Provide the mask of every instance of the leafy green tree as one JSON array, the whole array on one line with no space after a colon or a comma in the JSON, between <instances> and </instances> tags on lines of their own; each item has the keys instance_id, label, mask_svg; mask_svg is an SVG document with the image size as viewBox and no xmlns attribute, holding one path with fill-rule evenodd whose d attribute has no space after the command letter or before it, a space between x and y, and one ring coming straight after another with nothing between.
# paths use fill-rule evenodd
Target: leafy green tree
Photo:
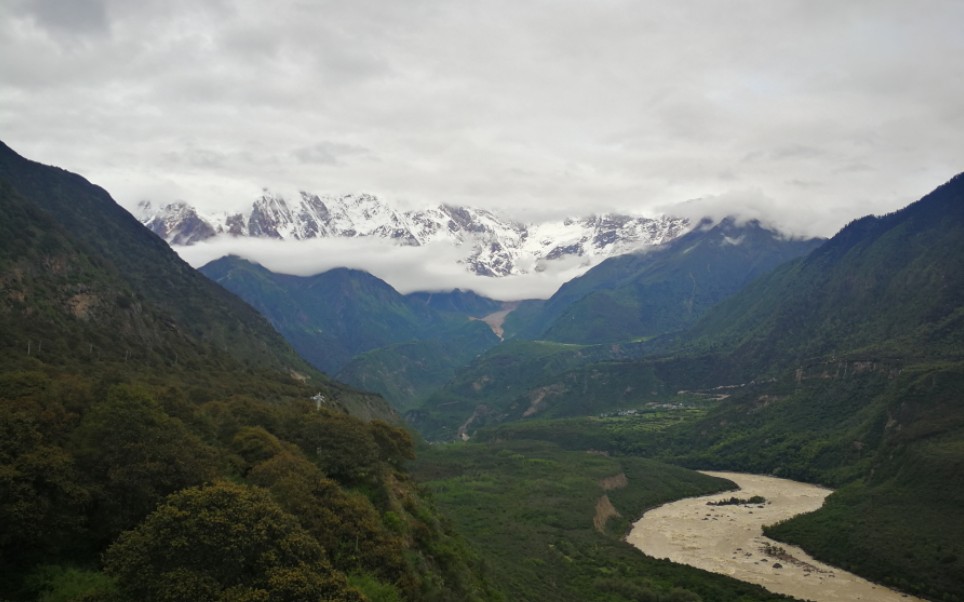
<instances>
[{"instance_id":1,"label":"leafy green tree","mask_svg":"<svg viewBox=\"0 0 964 602\"><path fill-rule=\"evenodd\" d=\"M396 467L400 467L405 461L411 461L415 459L414 442L410 433L401 428L393 426L381 420L374 420L367 425L378 448L380 460Z\"/></svg>"},{"instance_id":2,"label":"leafy green tree","mask_svg":"<svg viewBox=\"0 0 964 602\"><path fill-rule=\"evenodd\" d=\"M113 579L102 573L69 566L45 565L36 569L26 578L23 590L39 602L107 602L116 600L116 589Z\"/></svg>"},{"instance_id":3,"label":"leafy green tree","mask_svg":"<svg viewBox=\"0 0 964 602\"><path fill-rule=\"evenodd\" d=\"M231 450L242 457L248 467L261 463L282 452L284 448L281 442L273 435L260 426L250 427L245 426L239 429L231 441Z\"/></svg>"},{"instance_id":4,"label":"leafy green tree","mask_svg":"<svg viewBox=\"0 0 964 602\"><path fill-rule=\"evenodd\" d=\"M145 517L167 495L183 488L208 482L218 473L217 453L204 443L180 421L167 415L146 391L126 385L112 387L105 400L94 404L84 417L72 437L75 457L97 493L92 519L102 540L112 539L119 531L132 527Z\"/></svg>"},{"instance_id":5,"label":"leafy green tree","mask_svg":"<svg viewBox=\"0 0 964 602\"><path fill-rule=\"evenodd\" d=\"M54 556L72 545L72 541L81 535L84 526L83 511L90 498L88 491L82 486L80 477L72 459L61 447L49 444L45 439L34 417L26 411L14 411L9 405L0 403L0 574L11 575L11 565L23 565L38 558Z\"/></svg>"},{"instance_id":6,"label":"leafy green tree","mask_svg":"<svg viewBox=\"0 0 964 602\"><path fill-rule=\"evenodd\" d=\"M372 480L376 476L378 467L379 449L374 437L366 424L360 420L346 415L328 411L324 411L306 415L300 418L298 431L293 438L309 457L315 457L326 474L344 484L352 485Z\"/></svg>"},{"instance_id":7,"label":"leafy green tree","mask_svg":"<svg viewBox=\"0 0 964 602\"><path fill-rule=\"evenodd\" d=\"M375 508L365 495L345 491L338 483L324 476L319 468L303 457L290 453L282 453L254 467L247 477L252 483L269 489L282 507L297 517L306 530L324 547L335 566L346 572L355 572L362 568L389 579L396 579L404 565L401 541L386 530Z\"/></svg>"},{"instance_id":8,"label":"leafy green tree","mask_svg":"<svg viewBox=\"0 0 964 602\"><path fill-rule=\"evenodd\" d=\"M210 486L186 489L173 495L136 528L123 534L106 552L106 572L115 576L121 593L129 599L147 602L213 602L217 601L300 602L307 600L362 601L363 597L348 585L344 576L331 568L320 544L301 527L296 518L282 510L267 491L255 487L219 482Z\"/></svg>"}]
</instances>

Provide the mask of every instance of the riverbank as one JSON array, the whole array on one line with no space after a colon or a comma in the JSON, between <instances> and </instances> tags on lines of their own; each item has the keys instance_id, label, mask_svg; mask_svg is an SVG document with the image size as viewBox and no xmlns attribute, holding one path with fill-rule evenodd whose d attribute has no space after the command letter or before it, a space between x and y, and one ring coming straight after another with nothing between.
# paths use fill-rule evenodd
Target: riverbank
<instances>
[{"instance_id":1,"label":"riverbank","mask_svg":"<svg viewBox=\"0 0 964 602\"><path fill-rule=\"evenodd\" d=\"M762 533L762 526L819 509L831 491L819 486L766 476L724 472L704 472L709 475L723 477L736 483L740 489L738 497L762 496L767 501L756 504L715 506L706 504L734 497L732 492L682 500L661 506L648 512L635 524L626 541L648 555L673 561L760 585L771 591L815 602L925 602L921 599L894 591L813 559L801 549L766 538Z\"/></svg>"}]
</instances>

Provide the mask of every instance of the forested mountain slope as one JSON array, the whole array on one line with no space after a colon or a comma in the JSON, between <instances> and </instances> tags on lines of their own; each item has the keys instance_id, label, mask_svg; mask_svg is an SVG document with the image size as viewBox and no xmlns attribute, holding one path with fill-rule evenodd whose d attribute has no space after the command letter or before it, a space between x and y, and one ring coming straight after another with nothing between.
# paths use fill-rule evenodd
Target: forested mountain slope
<instances>
[{"instance_id":1,"label":"forested mountain slope","mask_svg":"<svg viewBox=\"0 0 964 602\"><path fill-rule=\"evenodd\" d=\"M4 233L5 287L11 291L4 301L23 298L20 302L31 306L33 300L30 289L34 282L45 282L45 291L60 298L43 300L78 318L77 323L112 323L118 340L113 346L137 354L160 360L160 349L149 349L125 337L138 337L187 341L208 353L228 350L228 355L266 369L305 371L307 367L262 318L234 296L213 285L184 262L162 241L145 229L102 189L69 172L29 161L0 145L0 181L4 186Z\"/></svg>"},{"instance_id":2,"label":"forested mountain slope","mask_svg":"<svg viewBox=\"0 0 964 602\"><path fill-rule=\"evenodd\" d=\"M100 190L77 175L28 161L0 146L0 446L0 597L5 600L74 599L105 602L128 600L361 600L377 596L406 600L489 599L496 596L477 568L478 558L443 522L418 492L405 466L415 455L411 435L388 422L355 418L395 418L383 399L330 381L297 356L267 322L247 305L190 268Z\"/></svg>"},{"instance_id":3,"label":"forested mountain slope","mask_svg":"<svg viewBox=\"0 0 964 602\"><path fill-rule=\"evenodd\" d=\"M728 352L763 366L770 364L781 366L811 358L826 358L844 354L869 354L876 357L922 358L964 355L964 203L964 175L959 175L917 202L901 210L882 217L869 216L852 222L816 251L751 284L747 289L710 312L685 338L696 346Z\"/></svg>"}]
</instances>

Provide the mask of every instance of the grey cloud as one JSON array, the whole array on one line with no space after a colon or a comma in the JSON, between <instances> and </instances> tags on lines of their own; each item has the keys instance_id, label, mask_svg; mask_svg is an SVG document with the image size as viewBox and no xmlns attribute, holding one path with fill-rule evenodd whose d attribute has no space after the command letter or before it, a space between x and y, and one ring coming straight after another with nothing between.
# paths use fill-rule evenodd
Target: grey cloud
<instances>
[{"instance_id":1,"label":"grey cloud","mask_svg":"<svg viewBox=\"0 0 964 602\"><path fill-rule=\"evenodd\" d=\"M361 146L331 141L323 141L312 145L296 149L292 153L300 162L319 165L328 165L333 166L341 164L345 157L369 154L369 150Z\"/></svg>"},{"instance_id":2,"label":"grey cloud","mask_svg":"<svg viewBox=\"0 0 964 602\"><path fill-rule=\"evenodd\" d=\"M790 144L775 149L769 153L769 157L778 161L788 159L816 159L826 156L826 151L815 147L801 144Z\"/></svg>"},{"instance_id":3,"label":"grey cloud","mask_svg":"<svg viewBox=\"0 0 964 602\"><path fill-rule=\"evenodd\" d=\"M836 168L834 171L837 173L848 173L855 174L853 173L872 172L876 170L872 167L863 163L853 163Z\"/></svg>"},{"instance_id":4,"label":"grey cloud","mask_svg":"<svg viewBox=\"0 0 964 602\"><path fill-rule=\"evenodd\" d=\"M182 150L165 152L162 156L166 161L172 164L186 166L203 169L222 169L230 159L223 153L209 149L191 148L187 148Z\"/></svg>"},{"instance_id":5,"label":"grey cloud","mask_svg":"<svg viewBox=\"0 0 964 602\"><path fill-rule=\"evenodd\" d=\"M18 8L34 19L39 26L49 31L53 36L100 34L108 33L110 26L110 22L104 0L24 0L18 3Z\"/></svg>"}]
</instances>

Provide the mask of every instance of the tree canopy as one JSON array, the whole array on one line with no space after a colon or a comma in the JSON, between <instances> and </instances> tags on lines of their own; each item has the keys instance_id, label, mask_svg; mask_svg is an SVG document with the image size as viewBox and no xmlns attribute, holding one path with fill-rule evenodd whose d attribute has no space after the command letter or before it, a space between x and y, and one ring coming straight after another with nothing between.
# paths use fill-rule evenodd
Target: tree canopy
<instances>
[{"instance_id":1,"label":"tree canopy","mask_svg":"<svg viewBox=\"0 0 964 602\"><path fill-rule=\"evenodd\" d=\"M307 600L364 600L362 596L348 585L343 576L332 569L320 544L303 529L296 518L282 510L267 491L255 487L222 482L208 486L185 489L170 497L134 529L123 534L106 552L106 570L116 576L121 593L129 598L151 602L174 602L188 599L205 602L246 600L264 602L291 602Z\"/></svg>"}]
</instances>

